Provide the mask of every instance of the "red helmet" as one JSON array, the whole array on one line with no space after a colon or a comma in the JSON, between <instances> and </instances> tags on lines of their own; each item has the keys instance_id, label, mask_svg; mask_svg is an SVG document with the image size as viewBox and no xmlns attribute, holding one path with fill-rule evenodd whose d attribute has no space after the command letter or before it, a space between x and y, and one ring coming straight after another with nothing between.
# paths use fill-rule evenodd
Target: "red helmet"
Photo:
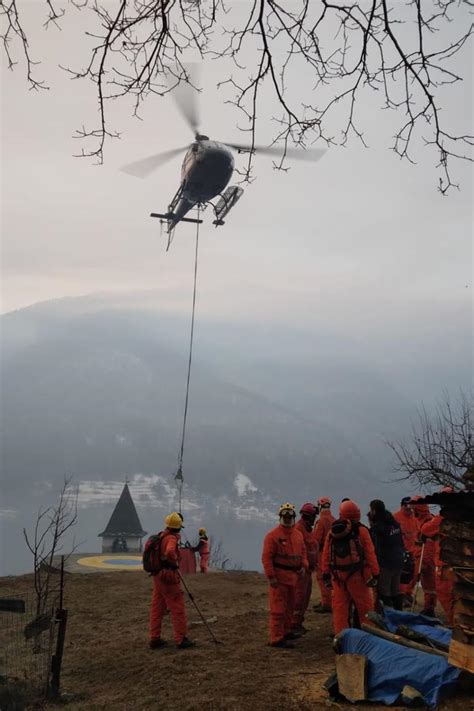
<instances>
[{"instance_id":1,"label":"red helmet","mask_svg":"<svg viewBox=\"0 0 474 711\"><path fill-rule=\"evenodd\" d=\"M360 517L361 515L359 506L354 502L349 500L341 503L339 509L339 514L341 518L346 519L353 521L360 521Z\"/></svg>"},{"instance_id":2,"label":"red helmet","mask_svg":"<svg viewBox=\"0 0 474 711\"><path fill-rule=\"evenodd\" d=\"M303 514L314 517L317 514L318 510L316 506L312 503L307 502L303 505L300 510L300 513Z\"/></svg>"},{"instance_id":3,"label":"red helmet","mask_svg":"<svg viewBox=\"0 0 474 711\"><path fill-rule=\"evenodd\" d=\"M331 504L332 503L330 498L328 497L320 497L317 502L320 507L329 507Z\"/></svg>"},{"instance_id":4,"label":"red helmet","mask_svg":"<svg viewBox=\"0 0 474 711\"><path fill-rule=\"evenodd\" d=\"M439 493L454 493L454 491L453 487L449 486L446 486L441 489Z\"/></svg>"}]
</instances>

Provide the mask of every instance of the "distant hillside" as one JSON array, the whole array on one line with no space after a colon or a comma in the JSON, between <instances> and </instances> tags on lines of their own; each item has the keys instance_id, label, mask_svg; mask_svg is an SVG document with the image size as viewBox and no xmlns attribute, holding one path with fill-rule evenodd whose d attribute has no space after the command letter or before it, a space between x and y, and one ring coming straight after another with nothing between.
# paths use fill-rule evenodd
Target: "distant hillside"
<instances>
[{"instance_id":1,"label":"distant hillside","mask_svg":"<svg viewBox=\"0 0 474 711\"><path fill-rule=\"evenodd\" d=\"M4 484L10 492L34 480L56 481L72 471L78 479L116 479L135 472L170 472L175 468L181 430L187 359L187 350L168 343L160 313L106 308L83 314L75 308L58 314L55 303L50 311L9 314L4 334L3 385L4 430L3 435ZM366 479L368 464L357 448L337 426L327 424L323 413L315 411L311 417L299 414L295 405L286 408L284 398L276 403L248 388L228 381L209 364L198 348L192 374L185 460L193 473L193 484L206 493L217 495L228 492L238 471L252 472L254 484L276 495L287 491L288 476L306 490L314 487L315 478L337 477L340 484ZM182 331L187 335L187 325L181 320Z\"/></svg>"}]
</instances>

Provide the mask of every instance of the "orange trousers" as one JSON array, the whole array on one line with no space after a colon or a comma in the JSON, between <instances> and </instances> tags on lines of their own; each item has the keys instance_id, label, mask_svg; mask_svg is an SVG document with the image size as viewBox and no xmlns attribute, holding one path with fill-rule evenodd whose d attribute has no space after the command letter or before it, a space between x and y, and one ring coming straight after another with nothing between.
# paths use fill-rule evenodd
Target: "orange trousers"
<instances>
[{"instance_id":1,"label":"orange trousers","mask_svg":"<svg viewBox=\"0 0 474 711\"><path fill-rule=\"evenodd\" d=\"M169 610L171 617L175 641L178 645L186 635L187 625L187 620L183 592L179 583L163 583L156 574L153 578L153 591L150 612L149 630L150 634L150 639L155 639L160 637L163 618L167 609Z\"/></svg>"},{"instance_id":2,"label":"orange trousers","mask_svg":"<svg viewBox=\"0 0 474 711\"><path fill-rule=\"evenodd\" d=\"M436 573L434 563L433 564L422 568L421 577L421 585L423 589L424 597L424 609L435 609L437 600L436 591Z\"/></svg>"},{"instance_id":3,"label":"orange trousers","mask_svg":"<svg viewBox=\"0 0 474 711\"><path fill-rule=\"evenodd\" d=\"M453 589L454 583L452 571L448 568L440 568L436 574L436 591L438 599L444 611L449 626L453 624L453 605L454 601L453 594Z\"/></svg>"},{"instance_id":4,"label":"orange trousers","mask_svg":"<svg viewBox=\"0 0 474 711\"><path fill-rule=\"evenodd\" d=\"M201 573L207 573L208 571L208 563L210 555L211 554L204 554L200 556L200 569Z\"/></svg>"},{"instance_id":5,"label":"orange trousers","mask_svg":"<svg viewBox=\"0 0 474 711\"><path fill-rule=\"evenodd\" d=\"M326 588L323 583L322 572L318 565L316 573L317 582L319 587L320 592L321 604L328 607L331 607L331 591Z\"/></svg>"},{"instance_id":6,"label":"orange trousers","mask_svg":"<svg viewBox=\"0 0 474 711\"><path fill-rule=\"evenodd\" d=\"M273 643L282 640L291 629L295 600L296 586L292 585L286 585L279 582L277 588L269 587L269 597L270 617L269 621L270 641Z\"/></svg>"},{"instance_id":7,"label":"orange trousers","mask_svg":"<svg viewBox=\"0 0 474 711\"><path fill-rule=\"evenodd\" d=\"M293 616L293 626L300 626L303 624L306 611L308 607L312 591L312 573L308 571L298 578L295 593L295 600Z\"/></svg>"},{"instance_id":8,"label":"orange trousers","mask_svg":"<svg viewBox=\"0 0 474 711\"><path fill-rule=\"evenodd\" d=\"M349 627L349 610L351 601L353 601L357 611L360 623L368 623L367 612L374 610L374 601L372 591L366 584L360 572L357 572L345 581L338 582L333 578L332 583L333 587L332 592L333 624L334 632L335 636L344 629Z\"/></svg>"}]
</instances>

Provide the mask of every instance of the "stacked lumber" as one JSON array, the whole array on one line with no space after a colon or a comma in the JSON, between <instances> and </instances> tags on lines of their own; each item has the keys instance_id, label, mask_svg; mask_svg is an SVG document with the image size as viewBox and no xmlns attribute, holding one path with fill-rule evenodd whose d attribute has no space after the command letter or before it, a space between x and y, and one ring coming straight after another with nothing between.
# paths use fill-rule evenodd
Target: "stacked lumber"
<instances>
[{"instance_id":1,"label":"stacked lumber","mask_svg":"<svg viewBox=\"0 0 474 711\"><path fill-rule=\"evenodd\" d=\"M454 597L453 633L449 651L448 662L474 674L474 492L459 492L461 493L439 494L443 501L433 502L441 504L441 514L444 520L441 525L442 539L441 538L440 554L442 561L453 569L454 583L453 593Z\"/></svg>"}]
</instances>

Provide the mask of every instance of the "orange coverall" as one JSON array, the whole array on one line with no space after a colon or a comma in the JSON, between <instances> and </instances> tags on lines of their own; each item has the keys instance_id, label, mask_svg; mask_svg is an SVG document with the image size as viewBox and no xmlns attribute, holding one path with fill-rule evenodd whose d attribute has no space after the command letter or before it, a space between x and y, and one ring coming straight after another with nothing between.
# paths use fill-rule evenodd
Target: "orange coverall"
<instances>
[{"instance_id":1,"label":"orange coverall","mask_svg":"<svg viewBox=\"0 0 474 711\"><path fill-rule=\"evenodd\" d=\"M274 588L271 584L269 590L270 621L269 626L271 643L280 642L291 630L297 580L300 573L308 570L308 562L303 535L295 526L287 527L279 525L265 535L262 556L262 562L265 574L268 579L275 579L277 584Z\"/></svg>"},{"instance_id":2,"label":"orange coverall","mask_svg":"<svg viewBox=\"0 0 474 711\"><path fill-rule=\"evenodd\" d=\"M412 554L414 561L414 574L412 580L406 584L400 584L400 592L404 594L411 594L416 582L416 576L418 571L421 548L416 544L419 537L419 524L411 508L407 506L402 506L399 511L395 512L393 515L395 519L400 525L404 545L406 550Z\"/></svg>"},{"instance_id":3,"label":"orange coverall","mask_svg":"<svg viewBox=\"0 0 474 711\"><path fill-rule=\"evenodd\" d=\"M201 573L208 573L208 563L210 555L210 547L208 538L207 537L201 537L198 544L196 549L199 554L200 560L200 569Z\"/></svg>"},{"instance_id":4,"label":"orange coverall","mask_svg":"<svg viewBox=\"0 0 474 711\"><path fill-rule=\"evenodd\" d=\"M424 594L424 610L435 610L436 606L436 577L435 554L435 543L433 539L428 539L423 543L420 538L418 542L421 557L421 549L423 546L423 558L421 564L421 583ZM418 504L413 507L421 532L423 524L430 521L433 517L427 504ZM418 573L418 566L415 572Z\"/></svg>"},{"instance_id":5,"label":"orange coverall","mask_svg":"<svg viewBox=\"0 0 474 711\"><path fill-rule=\"evenodd\" d=\"M298 578L295 594L295 606L293 616L293 627L300 627L304 621L304 617L310 601L312 590L312 575L317 566L318 556L318 551L311 524L310 526L302 517L296 524L296 528L300 531L303 537L308 561L308 570Z\"/></svg>"},{"instance_id":6,"label":"orange coverall","mask_svg":"<svg viewBox=\"0 0 474 711\"><path fill-rule=\"evenodd\" d=\"M351 599L354 603L361 623L368 622L367 613L375 608L372 590L365 584L371 577L379 575L380 570L372 541L368 529L361 525L359 531L359 543L364 553L364 564L362 569L354 572L334 570L331 559L332 547L334 539L331 531L327 536L322 555L322 574L331 574L332 580L332 592L333 626L335 636L349 625L349 611Z\"/></svg>"},{"instance_id":7,"label":"orange coverall","mask_svg":"<svg viewBox=\"0 0 474 711\"><path fill-rule=\"evenodd\" d=\"M452 625L453 621L453 604L454 600L453 595L454 578L452 568L442 561L440 557L440 540L443 536L440 531L440 527L443 519L443 517L439 514L423 524L421 528L421 534L429 538L434 539L435 543L436 584L436 591L438 599L444 610L448 624Z\"/></svg>"},{"instance_id":8,"label":"orange coverall","mask_svg":"<svg viewBox=\"0 0 474 711\"><path fill-rule=\"evenodd\" d=\"M166 531L162 539L160 551L162 559L166 567L153 577L153 590L150 613L150 620L149 627L151 640L160 638L162 621L167 608L170 613L172 622L175 642L179 645L186 635L187 627L187 621L184 600L184 596L177 571L179 563L179 552L178 545L180 538L179 534Z\"/></svg>"},{"instance_id":9,"label":"orange coverall","mask_svg":"<svg viewBox=\"0 0 474 711\"><path fill-rule=\"evenodd\" d=\"M324 585L322 579L322 553L328 534L335 519L330 510L328 509L320 509L320 517L314 529L313 534L317 546L318 554L318 560L316 574L318 584L320 591L321 605L328 607L331 607L331 592Z\"/></svg>"}]
</instances>

